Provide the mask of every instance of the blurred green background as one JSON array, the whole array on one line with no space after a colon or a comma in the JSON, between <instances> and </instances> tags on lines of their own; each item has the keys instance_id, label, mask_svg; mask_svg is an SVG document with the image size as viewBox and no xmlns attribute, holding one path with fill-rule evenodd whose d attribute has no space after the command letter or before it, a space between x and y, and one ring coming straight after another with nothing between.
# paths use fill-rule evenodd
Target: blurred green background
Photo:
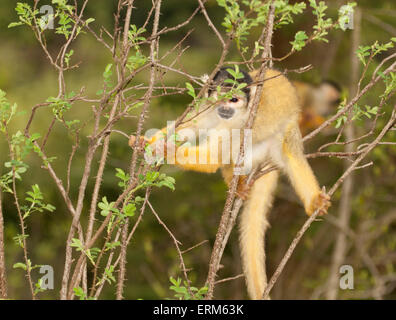
<instances>
[{"instance_id":1,"label":"blurred green background","mask_svg":"<svg viewBox=\"0 0 396 320\"><path fill-rule=\"evenodd\" d=\"M227 188L219 173L211 175L182 171L169 165L161 169L176 179L176 192L165 189L155 190L151 197L152 204L186 249L204 240L210 240L184 256L193 285L202 287L206 278L211 249L224 203ZM8 24L18 19L14 10L17 1L3 0L0 5L0 89L6 91L9 101L18 103L18 110L27 112L12 123L13 130L24 128L32 107L57 93L57 76L29 29L25 26L8 29ZM127 280L124 296L129 299L159 299L171 296L169 277L181 277L177 255L172 240L148 210L128 249ZM30 168L18 190L22 196L35 183L39 184L47 201L58 208L54 213L35 214L28 222L28 250L33 264L47 264L55 267L56 289L39 294L40 299L58 298L63 269L65 243L71 220L62 200L47 172L40 167L40 160L33 154L28 160ZM327 222L313 224L304 237L272 293L272 298L293 299L321 298L321 291L327 279L336 228ZM351 228L358 232L364 230L363 222L377 219L394 208L396 202L395 189L395 168L396 152L393 146L379 146L367 160L375 161L375 166L358 172L354 192ZM315 69L303 74L291 74L292 78L317 84L324 79L331 79L348 89L350 77L351 30L330 32L329 43L313 44L275 67L293 69L312 64ZM266 239L268 273L272 274L294 236L306 218L303 209L286 180L282 179L270 217L271 226ZM180 59L178 66L190 73L198 76L211 71L218 60L221 48L202 15L198 14L190 24L176 32L160 37L160 56L174 46L189 30L194 29L183 45L189 47ZM74 62L81 62L79 68L66 73L68 92L85 87L87 95L95 97L95 92L101 88L103 70L111 60L109 53L89 34L84 34L72 45ZM361 44L370 44L377 40L382 43L396 35L396 2L384 0L357 2L363 11ZM11 196L4 194L6 257L10 299L30 298L25 275L21 269L12 269L13 264L22 260L22 250L11 240L19 231L18 218ZM115 175L115 168L122 168L127 172L131 154L126 137L114 135L112 142L101 195L113 200L120 192ZM175 95L152 100L145 129L163 127L167 120L175 119L190 101L188 95ZM373 241L367 242L367 252L378 261L378 269L385 274L393 274L396 257L389 258L396 245L395 224L390 223ZM63 180L66 176L65 169L73 141L64 128L56 124L47 146L48 155L58 157L53 166ZM296 18L295 23L278 30L274 33L273 56L279 57L287 53L296 30L309 30L313 24L313 16L307 12ZM340 298L354 298L369 291L373 284L372 276L351 242L346 262L355 266L355 292L341 292ZM160 27L176 25L186 19L197 7L197 1L163 0ZM116 1L97 0L89 2L85 16L97 19L90 27L96 29L102 25L111 31ZM331 186L343 171L343 161L335 158L310 159L321 185ZM235 229L226 249L219 276L223 278L241 273L237 233ZM73 162L71 181L71 198L76 199L83 166L89 126L81 133L82 143ZM244 280L240 279L217 285L216 298L237 299L247 298ZM141 26L151 5L151 1L136 0L131 23ZM36 118L31 131L45 134L52 118L52 111L42 109ZM222 32L221 22L225 13L213 0L207 2L208 13ZM71 112L73 118L88 119L91 111L89 104L75 103ZM318 136L306 145L306 151L314 150L324 142L334 140L335 135L331 132L324 136ZM130 134L137 128L134 119L120 121L116 128ZM362 104L377 105L381 88L376 88L362 100ZM165 78L166 84L183 86L186 80L176 74L168 73ZM55 52L62 38L48 31L49 48ZM106 285L102 298L112 300L115 296L115 287ZM343 1L326 1L334 17ZM5 142L0 140L0 163L4 163L7 156ZM330 214L337 215L339 191L333 201ZM357 124L363 132L370 127L370 121L362 121ZM144 74L134 79L135 84L148 81L148 76ZM228 60L240 59L233 47ZM92 191L94 179L91 175L87 195ZM396 298L396 291L389 291L386 298ZM32 276L36 281L40 275L36 269ZM387 139L395 141L394 130ZM250 36L257 39L257 30ZM387 30L377 20L388 26ZM39 1L44 5L50 1Z\"/></svg>"}]
</instances>

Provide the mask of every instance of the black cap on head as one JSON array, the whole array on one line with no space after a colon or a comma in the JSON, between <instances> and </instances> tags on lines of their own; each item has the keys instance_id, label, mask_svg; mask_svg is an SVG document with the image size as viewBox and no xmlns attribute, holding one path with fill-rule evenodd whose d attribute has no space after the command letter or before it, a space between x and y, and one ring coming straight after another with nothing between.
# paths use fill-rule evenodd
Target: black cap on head
<instances>
[{"instance_id":1,"label":"black cap on head","mask_svg":"<svg viewBox=\"0 0 396 320\"><path fill-rule=\"evenodd\" d=\"M221 67L219 71L216 74L213 80L213 84L216 86L220 85L224 87L231 87L232 85L233 84L223 82L227 79L234 79L234 77L229 73L227 69L230 69L230 67ZM253 81L249 74L245 71L244 70L240 70L244 77L236 80L239 83L245 83L249 86ZM250 87L246 87L241 90L246 94L246 95L248 102L250 98ZM213 90L214 89L209 89L209 96Z\"/></svg>"}]
</instances>

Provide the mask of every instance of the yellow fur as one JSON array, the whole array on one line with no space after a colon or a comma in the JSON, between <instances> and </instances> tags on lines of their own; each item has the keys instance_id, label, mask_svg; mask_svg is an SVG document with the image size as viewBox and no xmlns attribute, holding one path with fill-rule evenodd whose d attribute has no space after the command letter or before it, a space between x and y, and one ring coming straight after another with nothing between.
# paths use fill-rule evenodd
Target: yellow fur
<instances>
[{"instance_id":1,"label":"yellow fur","mask_svg":"<svg viewBox=\"0 0 396 320\"><path fill-rule=\"evenodd\" d=\"M261 299L267 280L265 269L265 254L264 245L265 231L269 225L267 218L269 210L272 204L273 194L276 188L278 173L277 171L272 171L257 180L252 188L249 200L245 203L240 220L240 243L242 258L242 263L246 280L249 296L253 299Z\"/></svg>"}]
</instances>

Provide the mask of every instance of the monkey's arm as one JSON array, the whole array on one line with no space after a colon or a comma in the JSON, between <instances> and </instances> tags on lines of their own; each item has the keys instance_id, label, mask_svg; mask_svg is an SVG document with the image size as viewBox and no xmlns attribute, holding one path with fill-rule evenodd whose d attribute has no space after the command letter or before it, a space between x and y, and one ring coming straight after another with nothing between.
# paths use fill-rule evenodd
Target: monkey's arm
<instances>
[{"instance_id":1,"label":"monkey's arm","mask_svg":"<svg viewBox=\"0 0 396 320\"><path fill-rule=\"evenodd\" d=\"M314 213L316 209L323 207L321 210L321 214L327 213L327 210L330 205L329 197L325 194L321 192L321 190L309 164L308 163L303 153L302 141L301 140L301 135L296 126L291 126L286 133L282 148L285 164L285 169L296 192L302 201L304 205L306 213L310 215Z\"/></svg>"},{"instance_id":2,"label":"monkey's arm","mask_svg":"<svg viewBox=\"0 0 396 320\"><path fill-rule=\"evenodd\" d=\"M221 156L219 152L212 152L214 151L206 142L202 145L196 146L183 146L176 148L175 165L184 169L189 170L201 172L212 173L216 172L221 166Z\"/></svg>"},{"instance_id":3,"label":"monkey's arm","mask_svg":"<svg viewBox=\"0 0 396 320\"><path fill-rule=\"evenodd\" d=\"M183 169L201 172L212 173L216 172L222 165L221 158L221 154L218 149L211 148L208 142L198 146L181 146L179 147L174 144L173 145L175 149L173 157L169 157L169 150L167 150L166 132L167 128L164 128L159 131L151 138L140 137L141 143L143 144L147 143L154 148L153 152L156 153L157 148L164 151L163 155L174 164ZM129 145L133 148L135 141L135 136L130 136Z\"/></svg>"},{"instance_id":4,"label":"monkey's arm","mask_svg":"<svg viewBox=\"0 0 396 320\"><path fill-rule=\"evenodd\" d=\"M150 138L145 138L145 139L148 143L150 145L156 142L161 139L166 139L167 135L167 127L165 127L160 130L154 135Z\"/></svg>"}]
</instances>

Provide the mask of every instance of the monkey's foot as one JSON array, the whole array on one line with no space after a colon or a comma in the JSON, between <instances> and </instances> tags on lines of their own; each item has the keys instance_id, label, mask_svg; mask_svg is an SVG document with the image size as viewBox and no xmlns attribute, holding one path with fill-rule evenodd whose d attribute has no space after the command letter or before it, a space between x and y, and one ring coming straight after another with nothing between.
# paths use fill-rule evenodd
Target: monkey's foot
<instances>
[{"instance_id":1,"label":"monkey's foot","mask_svg":"<svg viewBox=\"0 0 396 320\"><path fill-rule=\"evenodd\" d=\"M245 201L248 199L252 185L249 183L247 183L247 179L246 176L241 176L238 182L238 184L236 194L238 197Z\"/></svg>"},{"instance_id":2,"label":"monkey's foot","mask_svg":"<svg viewBox=\"0 0 396 320\"><path fill-rule=\"evenodd\" d=\"M328 208L331 206L330 197L325 191L326 190L322 190L321 192L317 194L313 200L308 211L308 215L312 215L315 211L319 209L319 216L321 216L328 213L327 212Z\"/></svg>"}]
</instances>

